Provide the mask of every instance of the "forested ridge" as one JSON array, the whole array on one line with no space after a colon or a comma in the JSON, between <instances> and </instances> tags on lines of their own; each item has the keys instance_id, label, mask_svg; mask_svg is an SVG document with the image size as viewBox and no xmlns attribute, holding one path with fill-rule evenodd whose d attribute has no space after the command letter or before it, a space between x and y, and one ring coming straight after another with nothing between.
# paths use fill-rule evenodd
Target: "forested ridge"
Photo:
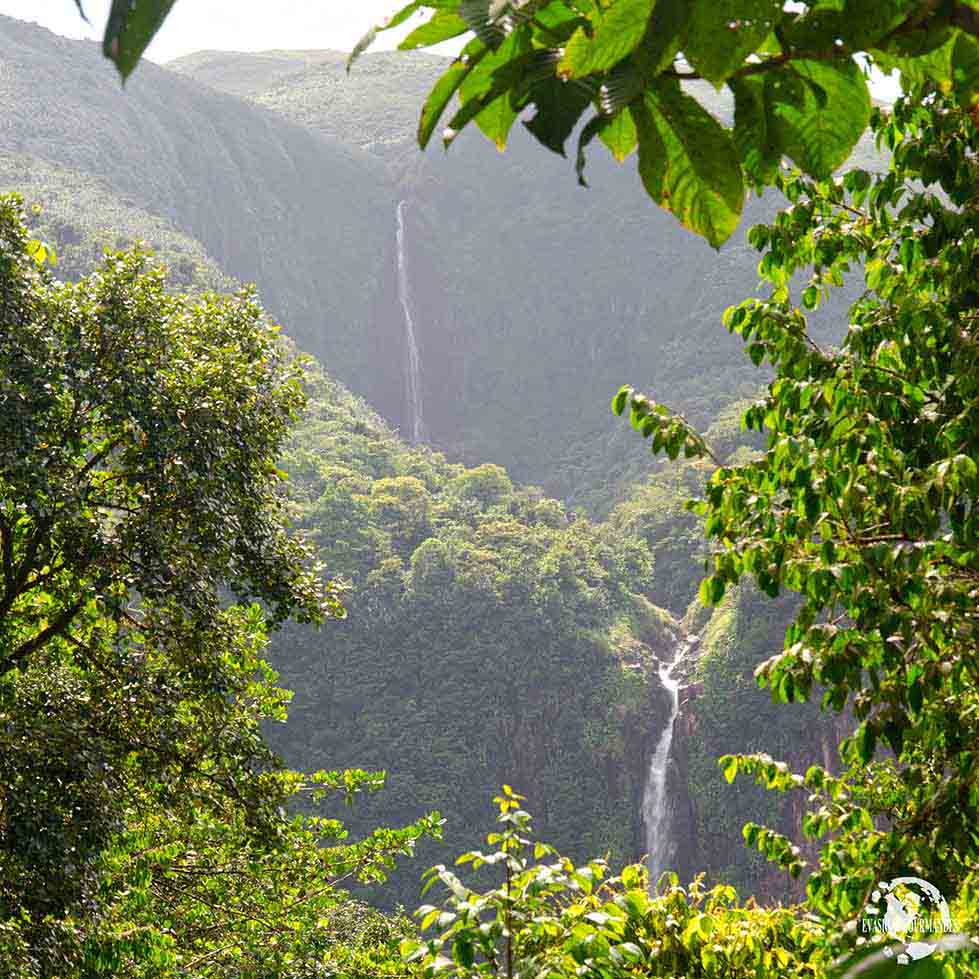
<instances>
[{"instance_id":1,"label":"forested ridge","mask_svg":"<svg viewBox=\"0 0 979 979\"><path fill-rule=\"evenodd\" d=\"M0 88L8 98L1 148L0 234L0 972L21 978L196 977L673 976L954 977L975 971L976 484L974 60L979 25L959 3L937 12L896 0L885 15L837 4L793 13L758 5L722 25L704 3L530 4L409 4L430 18L403 45L414 49L474 30L463 59L355 52L362 75L343 90L343 58L331 52L198 53L166 69L144 64L121 92L94 48L0 17ZM104 52L128 75L168 5L114 4ZM852 58L859 48L904 73L905 99L873 110ZM573 133L581 153L597 138L618 162L635 153L640 176L588 159L586 194L555 156ZM413 153L451 103L448 144L471 120L505 155L463 134L446 161ZM675 220L719 246L741 219L762 222L713 253ZM719 59L715 33L727 29L744 41Z\"/></svg>"}]
</instances>

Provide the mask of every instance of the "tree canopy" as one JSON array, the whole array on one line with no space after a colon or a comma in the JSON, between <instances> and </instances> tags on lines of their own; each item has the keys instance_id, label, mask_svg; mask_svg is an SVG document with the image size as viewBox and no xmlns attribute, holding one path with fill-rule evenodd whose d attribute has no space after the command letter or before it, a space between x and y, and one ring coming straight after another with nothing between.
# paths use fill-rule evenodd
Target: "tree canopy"
<instances>
[{"instance_id":1,"label":"tree canopy","mask_svg":"<svg viewBox=\"0 0 979 979\"><path fill-rule=\"evenodd\" d=\"M323 588L305 550L283 527L282 477L273 460L302 402L300 364L285 362L275 327L268 324L253 297L195 302L165 295L160 271L146 273L137 253L110 258L99 273L75 286L46 286L15 221L15 205L6 199L0 218L5 239L0 268L4 341L0 353L0 563L3 569L0 623L3 650L0 672L22 665L49 642L63 637L90 606L119 626L132 619L125 600L133 590L148 600L172 600L205 631L220 607L218 587L267 602L274 621L295 613L307 621L343 613L333 587Z\"/></svg>"},{"instance_id":2,"label":"tree canopy","mask_svg":"<svg viewBox=\"0 0 979 979\"><path fill-rule=\"evenodd\" d=\"M334 916L344 907L341 879L377 880L421 835L439 832L435 816L348 842L342 823L319 814L289 815L301 800L306 813L321 797L377 790L384 776L358 771L289 772L265 743L263 726L285 719L289 696L263 658L269 630L288 617L312 623L343 616L336 584L324 582L303 541L287 531L284 476L275 465L292 421L304 403L301 368L247 289L236 297L179 297L164 292L162 269L148 270L139 252L108 254L98 271L74 284L60 283L46 269L47 251L28 238L17 198L0 199L0 972L26 979L88 975L149 975L185 967L198 976L238 976L263 967L288 976L291 962L324 956Z\"/></svg>"}]
</instances>

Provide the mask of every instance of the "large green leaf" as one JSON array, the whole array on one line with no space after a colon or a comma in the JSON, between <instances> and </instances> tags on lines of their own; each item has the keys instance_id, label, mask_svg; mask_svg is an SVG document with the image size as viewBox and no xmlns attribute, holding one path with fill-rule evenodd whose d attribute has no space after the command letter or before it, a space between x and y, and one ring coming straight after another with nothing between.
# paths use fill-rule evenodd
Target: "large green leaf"
<instances>
[{"instance_id":1,"label":"large green leaf","mask_svg":"<svg viewBox=\"0 0 979 979\"><path fill-rule=\"evenodd\" d=\"M600 139L618 162L622 162L636 149L638 142L637 130L631 112L624 110L611 118L603 125L598 134Z\"/></svg>"},{"instance_id":2,"label":"large green leaf","mask_svg":"<svg viewBox=\"0 0 979 979\"><path fill-rule=\"evenodd\" d=\"M456 12L449 10L438 10L431 19L414 30L399 44L399 50L410 50L443 42L467 32L469 28L467 24Z\"/></svg>"},{"instance_id":3,"label":"large green leaf","mask_svg":"<svg viewBox=\"0 0 979 979\"><path fill-rule=\"evenodd\" d=\"M908 0L848 0L843 9L833 10L821 4L811 7L807 13L788 23L782 36L786 45L801 52L831 51L837 39L842 39L851 50L864 50L875 45L880 39L889 34L904 21L908 14Z\"/></svg>"},{"instance_id":4,"label":"large green leaf","mask_svg":"<svg viewBox=\"0 0 979 979\"><path fill-rule=\"evenodd\" d=\"M579 78L609 69L629 55L639 44L643 37L656 0L615 0L611 7L603 14L595 27L593 35L589 36L582 27L577 30L567 45L564 57L558 67L558 75L563 78Z\"/></svg>"},{"instance_id":5,"label":"large green leaf","mask_svg":"<svg viewBox=\"0 0 979 979\"><path fill-rule=\"evenodd\" d=\"M129 76L169 13L176 0L113 0L103 40L103 53L114 62L123 80Z\"/></svg>"},{"instance_id":6,"label":"large green leaf","mask_svg":"<svg viewBox=\"0 0 979 979\"><path fill-rule=\"evenodd\" d=\"M492 141L501 153L505 148L509 133L518 116L518 112L514 105L512 92L506 91L491 101L474 116L475 122L484 135Z\"/></svg>"},{"instance_id":7,"label":"large green leaf","mask_svg":"<svg viewBox=\"0 0 979 979\"><path fill-rule=\"evenodd\" d=\"M475 120L480 130L502 150L518 113L517 96L529 69L534 70L541 54L531 48L531 29L525 25L512 31L498 48L489 52L461 82L458 93L463 104L450 121L444 142L447 147L459 132L471 121Z\"/></svg>"},{"instance_id":8,"label":"large green leaf","mask_svg":"<svg viewBox=\"0 0 979 979\"><path fill-rule=\"evenodd\" d=\"M418 132L418 141L421 148L426 148L439 121L460 86L488 53L489 49L477 38L472 40L449 68L439 79L426 100L420 116Z\"/></svg>"},{"instance_id":9,"label":"large green leaf","mask_svg":"<svg viewBox=\"0 0 979 979\"><path fill-rule=\"evenodd\" d=\"M733 79L729 84L734 94L735 109L734 141L745 172L757 187L771 182L777 169L781 154L769 126L765 94L765 80L758 76L749 76L739 79Z\"/></svg>"},{"instance_id":10,"label":"large green leaf","mask_svg":"<svg viewBox=\"0 0 979 979\"><path fill-rule=\"evenodd\" d=\"M799 59L786 67L766 73L766 95L768 127L772 140L806 172L818 178L825 178L844 162L868 125L871 109L869 92L862 72L854 62L847 60L831 63Z\"/></svg>"},{"instance_id":11,"label":"large green leaf","mask_svg":"<svg viewBox=\"0 0 979 979\"><path fill-rule=\"evenodd\" d=\"M460 87L461 106L450 120L443 138L444 145L448 147L469 122L475 120L481 131L496 144L498 149L503 150L510 130L523 104L519 94L525 74L536 62L539 52L532 50L514 33L501 48L487 56L483 64L498 63L494 71L482 71L482 64ZM509 47L512 41L513 47L504 57L500 53L504 47ZM522 53L516 53L522 47Z\"/></svg>"},{"instance_id":12,"label":"large green leaf","mask_svg":"<svg viewBox=\"0 0 979 979\"><path fill-rule=\"evenodd\" d=\"M683 48L685 56L703 77L718 86L763 42L782 17L782 0L702 0L691 5L686 41Z\"/></svg>"},{"instance_id":13,"label":"large green leaf","mask_svg":"<svg viewBox=\"0 0 979 979\"><path fill-rule=\"evenodd\" d=\"M553 77L537 82L531 89L530 98L536 109L534 116L523 124L544 146L565 157L565 144L591 100L591 92L586 88L573 83L569 85Z\"/></svg>"},{"instance_id":14,"label":"large green leaf","mask_svg":"<svg viewBox=\"0 0 979 979\"><path fill-rule=\"evenodd\" d=\"M640 176L647 191L656 202L669 210L686 226L704 237L717 248L736 228L744 203L744 187L739 159L731 135L696 100L682 92L678 83L661 80L652 85L642 102L631 108L638 135Z\"/></svg>"},{"instance_id":15,"label":"large green leaf","mask_svg":"<svg viewBox=\"0 0 979 979\"><path fill-rule=\"evenodd\" d=\"M634 58L644 77L649 78L655 77L672 64L682 45L692 6L688 0L657 0L653 13L648 23L646 33L635 53Z\"/></svg>"}]
</instances>

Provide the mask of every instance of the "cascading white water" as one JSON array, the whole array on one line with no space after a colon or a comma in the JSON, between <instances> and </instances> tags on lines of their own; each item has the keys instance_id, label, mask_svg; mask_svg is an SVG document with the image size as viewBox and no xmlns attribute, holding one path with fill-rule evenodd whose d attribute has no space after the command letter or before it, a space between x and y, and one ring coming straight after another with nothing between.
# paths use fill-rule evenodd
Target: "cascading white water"
<instances>
[{"instance_id":1,"label":"cascading white water","mask_svg":"<svg viewBox=\"0 0 979 979\"><path fill-rule=\"evenodd\" d=\"M405 212L408 202L402 199L397 206L397 251L399 300L404 314L406 346L405 377L411 425L411 439L415 444L426 439L421 385L421 359L415 333L410 297L405 251Z\"/></svg>"},{"instance_id":2,"label":"cascading white water","mask_svg":"<svg viewBox=\"0 0 979 979\"><path fill-rule=\"evenodd\" d=\"M650 889L654 888L660 874L668 868L673 849L669 823L669 800L667 796L668 771L675 724L679 709L679 693L680 681L673 678L673 671L685 654L690 644L688 639L677 644L674 659L669 663L661 663L659 670L660 681L670 697L671 706L667 722L659 738L651 759L646 781L643 800L643 817L646 833L647 865Z\"/></svg>"}]
</instances>

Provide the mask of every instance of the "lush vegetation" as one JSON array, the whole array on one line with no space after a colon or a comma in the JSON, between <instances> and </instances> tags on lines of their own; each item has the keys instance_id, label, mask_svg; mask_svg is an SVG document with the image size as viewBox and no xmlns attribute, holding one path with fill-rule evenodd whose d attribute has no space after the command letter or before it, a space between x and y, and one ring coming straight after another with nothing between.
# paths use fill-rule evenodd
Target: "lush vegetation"
<instances>
[{"instance_id":1,"label":"lush vegetation","mask_svg":"<svg viewBox=\"0 0 979 979\"><path fill-rule=\"evenodd\" d=\"M775 184L791 205L749 233L769 295L732 306L724 320L769 381L758 400L723 411L710 429L625 386L612 403L670 461L597 525L489 463L467 466L402 442L356 398L296 355L246 289L231 297L167 295L162 272L138 253L109 253L94 273L64 285L45 268L52 251L26 232L15 200L0 201L0 740L0 969L28 979L103 976L506 976L788 976L950 978L976 971L978 834L976 625L979 567L976 261L975 10L969 5L835 3L786 11L781 4L412 3L394 19L434 9L406 47L477 33L422 109L422 143L458 92L453 131L473 120L498 144L531 104L530 132L557 152L591 104L579 145L599 135L617 157L636 149L646 192L716 244L732 231L749 185ZM631 859L641 845L635 814L653 737L647 721L665 708L653 671L684 630L701 634L680 714L697 854L720 882L649 881ZM506 778L528 784L533 807L567 856L533 838L521 798L505 785L487 847L425 874L449 894L410 920L375 910L343 888L383 882L396 860L443 833L468 846L484 799ZM868 941L860 926L886 881L910 874L932 880L949 898L956 934L923 946L900 920ZM125 76L171 5L114 2L105 45ZM855 53L903 70L910 97L871 116ZM842 342L834 347L811 328L813 314L849 279L860 281ZM886 174L860 169L832 177L868 121L891 154ZM735 119L721 124L683 83L695 75L732 89ZM384 777L361 768L390 769L389 801L357 803L348 837L329 801L380 788ZM301 691L292 728L280 728L289 699L265 657L271 631L283 627L267 655ZM774 909L741 902L729 881L798 902ZM760 857L732 858L731 815ZM724 793L720 773L732 784L743 773L768 792ZM289 770L272 747L286 755L325 766L313 775ZM485 380L508 405L516 399L502 372ZM676 500L699 485L704 493L680 511Z\"/></svg>"},{"instance_id":2,"label":"lush vegetation","mask_svg":"<svg viewBox=\"0 0 979 979\"><path fill-rule=\"evenodd\" d=\"M322 635L291 627L274 643L274 657L287 685L298 690L291 724L274 738L288 756L311 764L354 765L387 770L389 791L359 809L363 825L413 820L433 807L445 815L447 844L457 848L476 843L493 787L508 775L528 787L548 835L577 855L605 851L621 862L640 852L638 815L649 739L665 709L654 678L655 655L671 658L680 626L642 594L655 573L646 543L606 525L594 525L533 488L516 489L504 470L488 463L469 469L423 447L408 447L367 407L320 374L309 375L311 405L280 465L289 472L294 492L293 518L326 566L349 581L346 620ZM408 903L417 895L417 869L395 893Z\"/></svg>"},{"instance_id":3,"label":"lush vegetation","mask_svg":"<svg viewBox=\"0 0 979 979\"><path fill-rule=\"evenodd\" d=\"M290 616L310 623L342 615L335 585L324 582L302 541L286 532L281 472L275 466L288 426L302 406L301 372L250 295L192 300L165 294L162 270L147 271L138 253L109 255L96 273L75 284L59 284L37 262L47 256L25 231L15 198L0 198L0 307L4 331L0 359L0 568L0 962L6 975L25 977L108 975L147 976L184 969L198 976L237 976L267 969L285 975L328 945L335 914L346 914L340 880L375 880L424 833L438 833L435 816L345 844L342 823L319 815L291 818L285 810L295 798L379 788L380 778L362 771L324 771L308 776L286 770L262 739L262 724L284 718L288 696L263 658L268 629Z\"/></svg>"},{"instance_id":4,"label":"lush vegetation","mask_svg":"<svg viewBox=\"0 0 979 979\"><path fill-rule=\"evenodd\" d=\"M412 1L363 39L351 55L351 62L372 43L378 31L395 28L421 9L432 12L399 46L408 50L474 34L459 57L440 77L421 110L417 141L424 148L448 112L442 141L448 146L471 121L502 150L522 111L534 109L524 126L546 148L563 156L568 139L578 130L577 169L581 180L587 147L597 136L619 162L637 152L639 177L650 198L717 247L738 225L747 189L771 185L785 156L814 178L826 178L847 159L869 122L871 105L867 82L854 57L863 52L884 66L956 88L961 104L969 105L979 83L975 70L979 18L971 4L950 3L938 8L919 0L851 1L795 6L772 0L719 3L714 0L622 0L568 4L562 1L447 3ZM728 129L682 83L700 79L729 90L735 102L734 126Z\"/></svg>"},{"instance_id":5,"label":"lush vegetation","mask_svg":"<svg viewBox=\"0 0 979 979\"><path fill-rule=\"evenodd\" d=\"M818 764L797 775L765 754L730 755L722 761L729 780L741 769L781 793L810 792L802 829L823 845L814 866L786 838L756 825L745 826L745 838L794 875L806 872L809 905L829 916L852 917L877 881L910 869L959 899L964 922L974 928L976 794L973 719L976 713L975 638L977 480L974 256L977 129L971 113L923 84L886 116L878 112L874 126L894 154L886 176L855 169L843 179L817 183L793 173L781 178L793 206L749 235L764 254L760 269L771 286L770 296L731 308L725 322L742 336L753 361L769 360L777 373L764 398L744 413L744 425L767 434L767 451L740 466L719 465L705 485L705 499L695 505L716 545L700 594L705 602L720 602L729 586L749 574L763 593L797 592L800 600L781 651L758 665L755 673L775 699L788 703L819 696L823 710L851 711L856 726L840 744L845 771ZM708 443L661 406L625 387L614 403L660 451L708 456ZM807 333L806 314L856 266L862 269L867 290L853 307L848 334L839 350L821 348ZM793 305L791 283L800 269L808 272L799 307Z\"/></svg>"},{"instance_id":6,"label":"lush vegetation","mask_svg":"<svg viewBox=\"0 0 979 979\"><path fill-rule=\"evenodd\" d=\"M427 978L445 972L465 977L540 974L551 976L598 975L629 977L685 975L694 979L753 979L760 975L821 976L832 961L813 922L799 919L790 909L737 906L735 889L721 884L708 890L699 878L683 889L674 874L664 874L651 894L643 865L628 865L615 876L604 859L578 864L532 836L530 815L519 807L522 798L506 786L498 798L500 831L487 835L488 850L469 851L458 858L457 864L496 869L497 886L481 889L467 886L452 869L437 865L427 874L428 886L441 883L449 892L441 907L424 904L418 911L423 929L435 932L426 940L405 940L400 948L409 963L420 962Z\"/></svg>"},{"instance_id":7,"label":"lush vegetation","mask_svg":"<svg viewBox=\"0 0 979 979\"><path fill-rule=\"evenodd\" d=\"M122 238L152 242L182 286L188 258L210 257L219 273L256 284L263 305L300 347L405 432L404 323L396 292L395 207L407 199L406 257L421 358L426 421L434 445L472 467L488 461L504 466L516 483L542 486L548 494L601 517L648 471L647 456L607 413L608 397L634 369L702 429L732 398L752 395L759 382L756 370L740 357L738 341L715 327L724 307L743 298L756 282L754 253L734 240L719 256L649 204L614 163L595 160L591 193L563 178L561 161L538 155L529 139L515 142L503 159L484 141L464 136L451 154L389 165L356 145L364 133L397 140L415 124L409 99L389 100L389 91L422 92L443 60L424 55L366 55L351 78L330 58L311 63L295 52L273 57L200 55L181 64L183 78L149 63L140 67L123 89L94 46L60 42L33 26L0 17L0 39L6 67L0 78L5 126L1 149L15 159L0 166L3 184L43 206L37 233L57 246L60 277L90 270L81 260ZM247 79L259 107L194 82L195 78L233 94ZM748 203L755 220L770 219L776 205L771 200ZM829 313L818 331L823 339L837 339L838 325ZM197 280L225 289L201 264ZM322 126L322 136L300 126L308 121ZM43 93L58 91L55 112ZM368 79L378 90L367 98Z\"/></svg>"}]
</instances>

